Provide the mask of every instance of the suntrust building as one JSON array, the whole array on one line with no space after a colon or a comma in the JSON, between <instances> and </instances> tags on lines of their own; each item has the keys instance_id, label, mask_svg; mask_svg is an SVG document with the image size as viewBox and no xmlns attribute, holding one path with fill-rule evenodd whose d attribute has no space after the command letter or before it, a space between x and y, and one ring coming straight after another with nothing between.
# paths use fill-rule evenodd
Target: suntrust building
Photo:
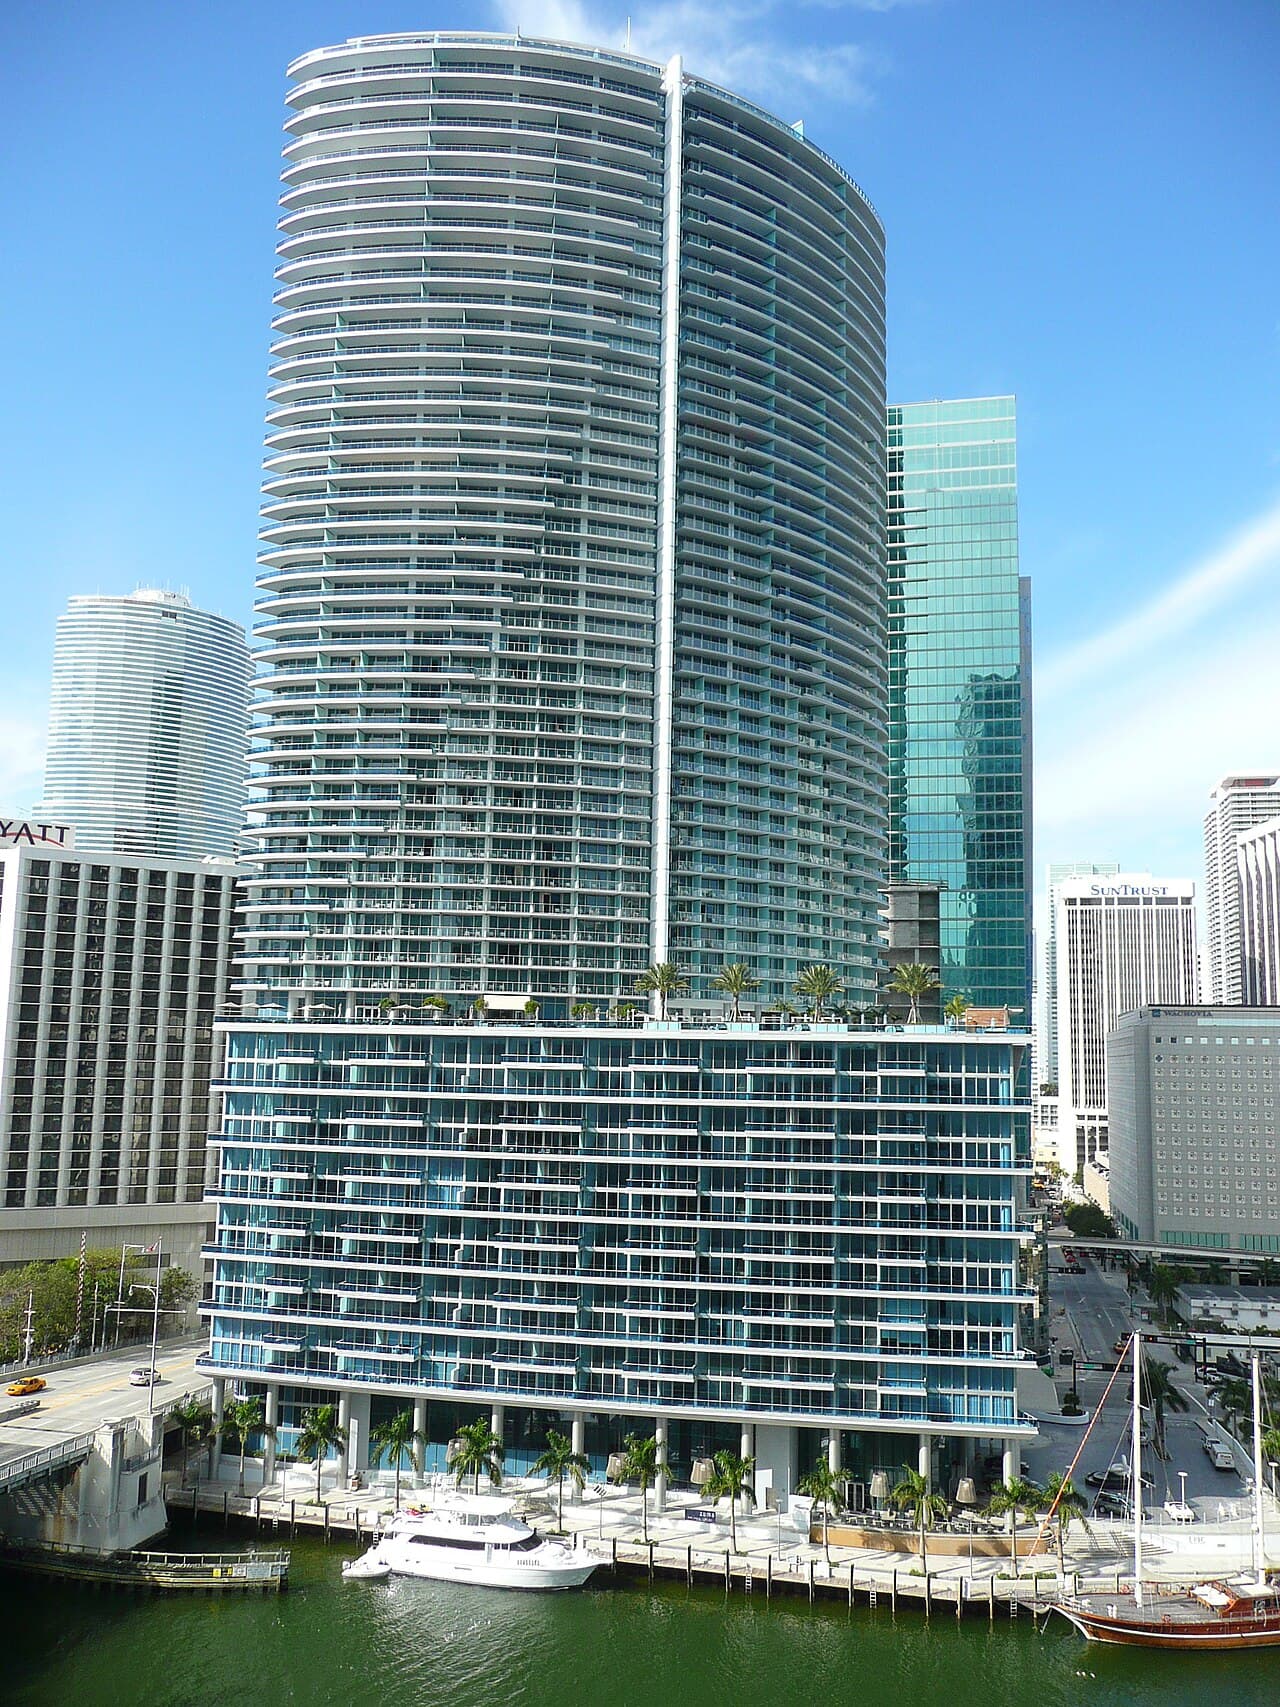
<instances>
[{"instance_id":1,"label":"suntrust building","mask_svg":"<svg viewBox=\"0 0 1280 1707\"><path fill-rule=\"evenodd\" d=\"M873 999L886 826L883 239L877 216L849 176L790 126L669 64L518 38L446 34L362 39L293 66L259 606L258 853L239 1013L230 1019L209 1369L264 1393L287 1447L300 1406L337 1395L359 1465L371 1425L410 1400L440 1452L460 1418L491 1407L515 1463L557 1423L597 1454L651 1424L672 1465L749 1433L762 1473L783 1489L820 1449L870 1468L915 1453L949 1475L983 1439L1017 1442L1018 1191L1029 1143L1018 1037L721 1023L711 980L726 961L750 965L760 1006L784 998L806 965L832 963L855 1003ZM688 976L672 1020L596 1021L650 963L671 960ZM437 994L461 1010L483 995L488 1023L426 1023L420 1003Z\"/></svg>"}]
</instances>

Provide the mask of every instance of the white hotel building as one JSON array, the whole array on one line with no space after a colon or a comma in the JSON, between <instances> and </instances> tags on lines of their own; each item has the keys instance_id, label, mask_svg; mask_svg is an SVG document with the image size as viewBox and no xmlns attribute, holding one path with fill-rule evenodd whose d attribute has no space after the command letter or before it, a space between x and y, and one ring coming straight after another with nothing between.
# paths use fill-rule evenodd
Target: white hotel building
<instances>
[{"instance_id":1,"label":"white hotel building","mask_svg":"<svg viewBox=\"0 0 1280 1707\"><path fill-rule=\"evenodd\" d=\"M1107 1038L1120 1016L1149 1003L1193 1003L1197 993L1197 933L1194 883L1184 880L1164 880L1144 873L1062 879L1055 889L1060 1153L1077 1171L1108 1147Z\"/></svg>"},{"instance_id":2,"label":"white hotel building","mask_svg":"<svg viewBox=\"0 0 1280 1707\"><path fill-rule=\"evenodd\" d=\"M1280 815L1264 820L1239 834L1236 841L1240 903L1240 944L1242 975L1242 1001L1253 1006L1280 1006Z\"/></svg>"},{"instance_id":3,"label":"white hotel building","mask_svg":"<svg viewBox=\"0 0 1280 1707\"><path fill-rule=\"evenodd\" d=\"M159 859L79 852L66 826L4 819L0 831L0 1265L72 1255L84 1233L93 1247L162 1240L169 1259L197 1274L208 1223L206 1145L212 1108L213 1016L227 1004L235 873L232 861Z\"/></svg>"},{"instance_id":4,"label":"white hotel building","mask_svg":"<svg viewBox=\"0 0 1280 1707\"><path fill-rule=\"evenodd\" d=\"M1209 810L1204 820L1206 945L1204 987L1205 1000L1215 1004L1236 1004L1257 999L1248 995L1242 888L1242 870L1239 853L1240 838L1257 825L1280 814L1280 774L1272 772L1238 773L1223 777L1211 793Z\"/></svg>"}]
</instances>

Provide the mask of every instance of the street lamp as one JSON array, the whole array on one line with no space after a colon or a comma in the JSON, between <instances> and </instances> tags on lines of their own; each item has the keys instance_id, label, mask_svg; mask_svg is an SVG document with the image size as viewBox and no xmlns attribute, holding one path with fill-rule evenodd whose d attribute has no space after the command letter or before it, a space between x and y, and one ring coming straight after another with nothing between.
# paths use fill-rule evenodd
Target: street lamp
<instances>
[{"instance_id":1,"label":"street lamp","mask_svg":"<svg viewBox=\"0 0 1280 1707\"><path fill-rule=\"evenodd\" d=\"M151 1350L148 1371L148 1414L154 1414L156 1362L158 1347L158 1332L161 1309L162 1241L158 1240L154 1246L126 1245L122 1248L118 1300L115 1306L107 1306L108 1310L114 1309L117 1314L116 1346L119 1342L120 1315L127 1310L136 1310L138 1306L127 1306L122 1302L125 1255L130 1250L149 1252L154 1249L156 1256L156 1272L154 1282L131 1281L131 1292L134 1288L153 1291Z\"/></svg>"}]
</instances>

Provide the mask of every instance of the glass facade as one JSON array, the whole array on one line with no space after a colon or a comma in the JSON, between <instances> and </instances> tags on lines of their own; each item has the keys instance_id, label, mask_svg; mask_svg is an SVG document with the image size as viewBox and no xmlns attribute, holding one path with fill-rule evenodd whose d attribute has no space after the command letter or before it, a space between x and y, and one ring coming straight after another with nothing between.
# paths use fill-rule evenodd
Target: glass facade
<instances>
[{"instance_id":1,"label":"glass facade","mask_svg":"<svg viewBox=\"0 0 1280 1707\"><path fill-rule=\"evenodd\" d=\"M507 1405L750 1419L983 1435L1016 1433L1017 1330L1021 1184L1029 1171L1028 1108L1015 1094L1025 1039L938 1031L854 1032L844 1025L780 1032L649 1024L639 1028L510 1025L231 1029L212 1296L212 1371L299 1387L365 1386Z\"/></svg>"},{"instance_id":2,"label":"glass facade","mask_svg":"<svg viewBox=\"0 0 1280 1707\"><path fill-rule=\"evenodd\" d=\"M253 824L262 850L247 938L246 989L265 1007L375 1013L383 996L535 999L560 1018L574 1000L617 1001L652 960L680 959L698 996L725 960L750 961L767 1000L784 997L803 965L832 961L855 995L871 996L885 842L883 500L883 230L850 177L787 125L668 66L522 39L444 35L368 38L306 56L291 68L260 555Z\"/></svg>"},{"instance_id":3,"label":"glass facade","mask_svg":"<svg viewBox=\"0 0 1280 1707\"><path fill-rule=\"evenodd\" d=\"M1031 861L1030 583L1018 575L1015 400L1005 397L891 406L888 412L890 739L890 880L941 882L942 997L961 992L975 1005L1008 1006L1022 1024L1031 1021Z\"/></svg>"}]
</instances>

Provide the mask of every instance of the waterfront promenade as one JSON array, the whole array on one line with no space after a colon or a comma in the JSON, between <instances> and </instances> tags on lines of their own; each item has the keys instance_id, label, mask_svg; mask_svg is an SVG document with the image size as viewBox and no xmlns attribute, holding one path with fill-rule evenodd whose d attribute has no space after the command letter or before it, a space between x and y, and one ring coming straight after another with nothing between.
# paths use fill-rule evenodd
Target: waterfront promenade
<instances>
[{"instance_id":1,"label":"waterfront promenade","mask_svg":"<svg viewBox=\"0 0 1280 1707\"><path fill-rule=\"evenodd\" d=\"M794 1592L897 1604L899 1599L954 1607L1024 1606L1049 1599L1061 1587L1111 1588L1132 1574L1132 1536L1125 1525L1090 1521L1087 1530L1075 1523L1064 1543L1065 1585L1060 1575L1055 1539L1046 1533L1033 1560L1026 1558L1036 1535L1036 1525L1019 1525L1017 1571L1010 1558L931 1554L927 1581L916 1556L898 1550L823 1546L778 1512L740 1514L734 1543L723 1501L713 1523L690 1516L711 1509L694 1491L671 1490L662 1513L655 1512L649 1495L648 1542L644 1538L638 1491L591 1482L578 1500L565 1493L563 1527L574 1543L625 1575L680 1577L692 1582L721 1582L738 1592ZM296 1465L268 1489L257 1488L251 1469L242 1497L232 1476L181 1489L171 1476L168 1494L171 1510L270 1533L318 1531L335 1541L366 1545L395 1507L389 1479L356 1491L327 1486L316 1502L314 1468ZM1251 1566L1252 1556L1247 1512L1228 1519L1178 1527L1152 1522L1144 1532L1144 1576L1151 1580L1214 1577ZM556 1527L556 1490L539 1479L511 1478L503 1485L531 1521L545 1531ZM455 1488L452 1477L432 1476L419 1486L402 1477L401 1504L426 1506ZM1268 1562L1280 1567L1280 1533Z\"/></svg>"}]
</instances>

